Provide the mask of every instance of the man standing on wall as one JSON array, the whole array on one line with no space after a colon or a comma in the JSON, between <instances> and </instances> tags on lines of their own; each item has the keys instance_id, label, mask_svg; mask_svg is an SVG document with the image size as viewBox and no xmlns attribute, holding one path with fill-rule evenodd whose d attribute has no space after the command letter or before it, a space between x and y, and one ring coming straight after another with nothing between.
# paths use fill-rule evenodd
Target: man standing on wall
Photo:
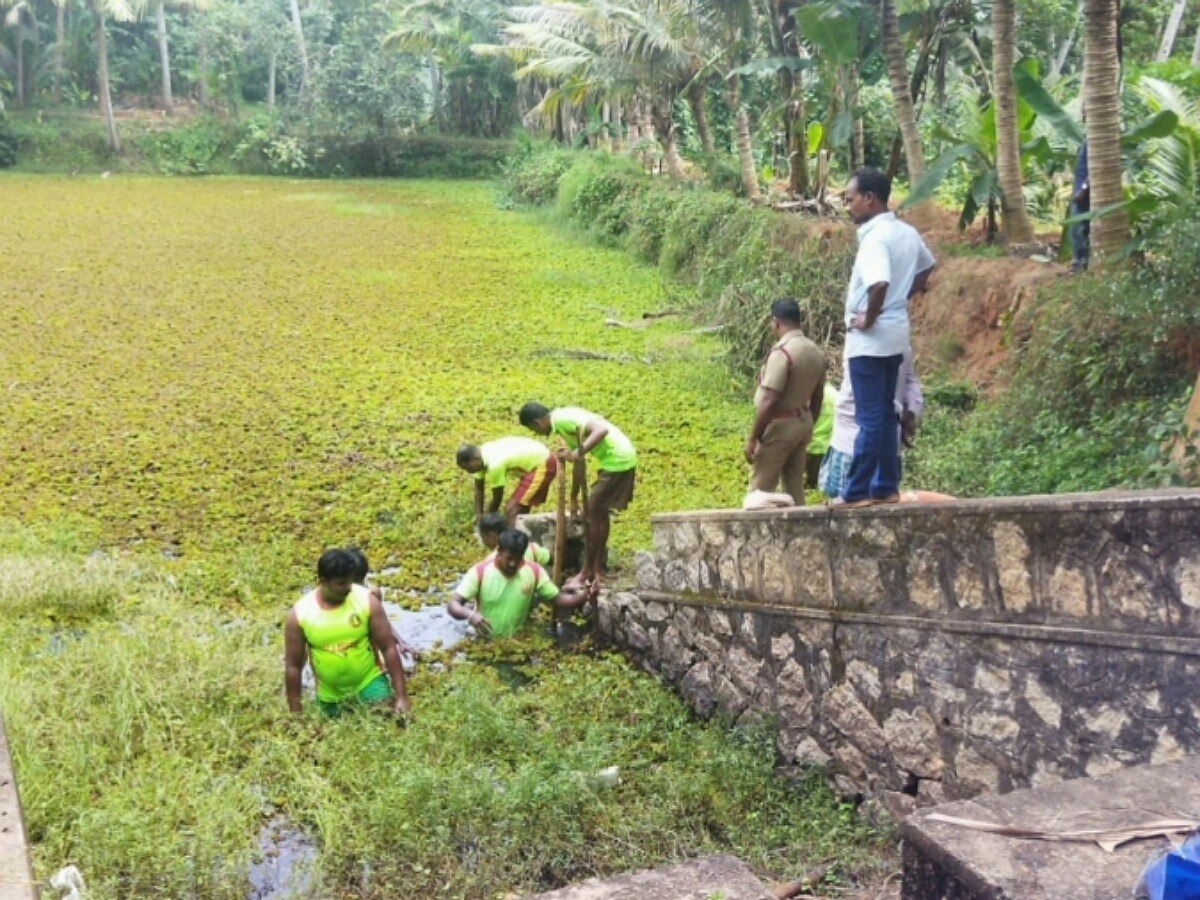
<instances>
[{"instance_id":1,"label":"man standing on wall","mask_svg":"<svg viewBox=\"0 0 1200 900\"><path fill-rule=\"evenodd\" d=\"M893 404L902 357L910 345L909 300L924 291L936 261L916 230L888 211L891 181L877 169L863 168L853 175L843 195L852 219L858 226L858 249L846 298L846 362L856 404L855 418L859 428L845 490L835 502L848 508L898 502L900 473L896 416Z\"/></svg>"},{"instance_id":2,"label":"man standing on wall","mask_svg":"<svg viewBox=\"0 0 1200 900\"><path fill-rule=\"evenodd\" d=\"M745 451L747 461L752 465L751 490L775 493L782 477L785 489L796 505L804 505L807 448L812 437L814 424L821 416L824 395L826 363L823 352L801 331L801 312L795 299L778 300L772 307L771 328L777 340L769 352L761 370L755 398L756 415Z\"/></svg>"}]
</instances>

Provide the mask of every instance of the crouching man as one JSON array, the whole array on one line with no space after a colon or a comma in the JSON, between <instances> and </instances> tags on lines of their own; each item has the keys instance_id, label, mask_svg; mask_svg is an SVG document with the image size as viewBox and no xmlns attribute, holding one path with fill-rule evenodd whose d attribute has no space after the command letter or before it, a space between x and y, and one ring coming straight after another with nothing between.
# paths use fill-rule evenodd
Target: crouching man
<instances>
[{"instance_id":1,"label":"crouching man","mask_svg":"<svg viewBox=\"0 0 1200 900\"><path fill-rule=\"evenodd\" d=\"M304 666L311 657L320 709L327 715L337 716L349 708L390 704L395 715L406 718L411 710L399 648L381 602L354 580L359 567L357 556L347 549L326 550L317 563L318 586L294 605L285 625L285 690L290 711L301 713L301 679ZM389 674L386 677L381 669L377 658L382 657Z\"/></svg>"},{"instance_id":2,"label":"crouching man","mask_svg":"<svg viewBox=\"0 0 1200 900\"><path fill-rule=\"evenodd\" d=\"M543 601L552 604L552 609L572 610L582 606L587 597L581 592L568 587L561 592L540 564L525 560L530 538L523 532L511 528L500 535L496 554L475 566L464 575L448 604L448 613L456 619L465 620L482 635L513 636L524 626L536 602Z\"/></svg>"}]
</instances>

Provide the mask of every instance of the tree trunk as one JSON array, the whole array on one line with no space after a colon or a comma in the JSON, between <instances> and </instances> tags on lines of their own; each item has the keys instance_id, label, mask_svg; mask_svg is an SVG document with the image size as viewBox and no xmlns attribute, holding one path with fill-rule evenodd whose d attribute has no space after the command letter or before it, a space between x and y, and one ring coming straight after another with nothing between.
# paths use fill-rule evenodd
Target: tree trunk
<instances>
[{"instance_id":1,"label":"tree trunk","mask_svg":"<svg viewBox=\"0 0 1200 900\"><path fill-rule=\"evenodd\" d=\"M1021 244L1031 242L1034 237L1033 225L1027 210L1023 189L1020 150L1020 129L1014 73L1014 60L1016 41L1015 0L995 0L993 7L994 27L994 54L993 61L996 117L997 125L997 167L1002 199L1002 215L1005 238L1011 243Z\"/></svg>"},{"instance_id":2,"label":"tree trunk","mask_svg":"<svg viewBox=\"0 0 1200 900\"><path fill-rule=\"evenodd\" d=\"M208 48L206 40L202 37L199 48L199 91L198 100L200 107L206 109L210 106Z\"/></svg>"},{"instance_id":3,"label":"tree trunk","mask_svg":"<svg viewBox=\"0 0 1200 900\"><path fill-rule=\"evenodd\" d=\"M1195 39L1191 61L1192 66L1200 66L1200 26L1198 26Z\"/></svg>"},{"instance_id":4,"label":"tree trunk","mask_svg":"<svg viewBox=\"0 0 1200 900\"><path fill-rule=\"evenodd\" d=\"M266 102L268 110L276 108L276 92L278 51L272 50L269 56L268 67L268 82Z\"/></svg>"},{"instance_id":5,"label":"tree trunk","mask_svg":"<svg viewBox=\"0 0 1200 900\"><path fill-rule=\"evenodd\" d=\"M881 0L883 41L892 94L911 185L915 186L924 177L925 167L924 152L915 109L907 67L905 49L900 29L896 0ZM932 213L930 202L917 205L912 212L913 220L926 225Z\"/></svg>"},{"instance_id":6,"label":"tree trunk","mask_svg":"<svg viewBox=\"0 0 1200 900\"><path fill-rule=\"evenodd\" d=\"M1077 36L1078 28L1078 23L1074 23L1065 41L1056 55L1051 67L1050 74L1051 80L1055 80L1061 77L1066 61L1073 47Z\"/></svg>"},{"instance_id":7,"label":"tree trunk","mask_svg":"<svg viewBox=\"0 0 1200 900\"><path fill-rule=\"evenodd\" d=\"M715 143L708 114L706 86L703 82L696 81L689 87L688 98L697 126L704 152L710 156L716 153Z\"/></svg>"},{"instance_id":8,"label":"tree trunk","mask_svg":"<svg viewBox=\"0 0 1200 900\"><path fill-rule=\"evenodd\" d=\"M109 69L108 48L105 18L102 8L97 1L94 7L97 20L97 73L99 101L106 124L109 148L115 153L120 153L121 147L112 102Z\"/></svg>"},{"instance_id":9,"label":"tree trunk","mask_svg":"<svg viewBox=\"0 0 1200 900\"><path fill-rule=\"evenodd\" d=\"M55 104L61 103L63 92L65 48L66 35L65 20L65 10L66 0L59 0L56 4L56 42L54 58L54 76L53 97Z\"/></svg>"},{"instance_id":10,"label":"tree trunk","mask_svg":"<svg viewBox=\"0 0 1200 900\"><path fill-rule=\"evenodd\" d=\"M159 0L156 11L157 36L161 74L161 102L165 110L169 113L174 111L168 39L164 0Z\"/></svg>"},{"instance_id":11,"label":"tree trunk","mask_svg":"<svg viewBox=\"0 0 1200 900\"><path fill-rule=\"evenodd\" d=\"M14 29L15 49L15 104L18 109L23 109L26 105L26 97L24 55L24 24L19 19Z\"/></svg>"},{"instance_id":12,"label":"tree trunk","mask_svg":"<svg viewBox=\"0 0 1200 900\"><path fill-rule=\"evenodd\" d=\"M1169 17L1155 58L1155 62L1165 62L1170 58L1179 30L1181 22L1187 6L1187 0L1176 0Z\"/></svg>"},{"instance_id":13,"label":"tree trunk","mask_svg":"<svg viewBox=\"0 0 1200 900\"><path fill-rule=\"evenodd\" d=\"M31 57L33 61L32 70L26 79L27 89L27 102L32 102L36 99L38 83L37 74L37 65L41 58L41 50L39 28L36 16L36 4L32 4L29 16L32 27L30 33L33 53Z\"/></svg>"},{"instance_id":14,"label":"tree trunk","mask_svg":"<svg viewBox=\"0 0 1200 900\"><path fill-rule=\"evenodd\" d=\"M748 113L740 98L740 76L735 76L729 79L729 103L735 113L736 137L743 188L747 197L752 200L759 200L761 196L753 147Z\"/></svg>"},{"instance_id":15,"label":"tree trunk","mask_svg":"<svg viewBox=\"0 0 1200 900\"><path fill-rule=\"evenodd\" d=\"M1124 203L1122 147L1122 114L1120 87L1118 0L1085 0L1085 35L1083 97L1086 110L1091 208L1094 213ZM1131 239L1131 229L1127 210L1123 208L1093 219L1091 230L1093 264L1103 264L1104 260L1121 252Z\"/></svg>"},{"instance_id":16,"label":"tree trunk","mask_svg":"<svg viewBox=\"0 0 1200 900\"><path fill-rule=\"evenodd\" d=\"M651 113L653 123L658 139L662 142L664 150L664 164L668 173L676 179L682 179L684 175L683 161L678 151L673 118L669 112L670 106L664 103L668 111L664 113L661 106L656 103L652 106Z\"/></svg>"},{"instance_id":17,"label":"tree trunk","mask_svg":"<svg viewBox=\"0 0 1200 900\"><path fill-rule=\"evenodd\" d=\"M290 0L290 6L293 28L296 34L298 51L301 64L301 73L302 77L300 93L302 98L307 97L310 84L310 73L306 42L299 4L299 0Z\"/></svg>"},{"instance_id":18,"label":"tree trunk","mask_svg":"<svg viewBox=\"0 0 1200 900\"><path fill-rule=\"evenodd\" d=\"M431 91L431 103L433 119L440 131L444 124L443 118L444 106L442 78L440 68L435 55L431 51L428 55L427 62L429 72Z\"/></svg>"},{"instance_id":19,"label":"tree trunk","mask_svg":"<svg viewBox=\"0 0 1200 900\"><path fill-rule=\"evenodd\" d=\"M852 138L851 142L852 160L852 169L857 170L865 167L865 138L863 118L856 109L860 87L860 80L857 68L851 68L848 72L846 99L846 108L852 116Z\"/></svg>"}]
</instances>

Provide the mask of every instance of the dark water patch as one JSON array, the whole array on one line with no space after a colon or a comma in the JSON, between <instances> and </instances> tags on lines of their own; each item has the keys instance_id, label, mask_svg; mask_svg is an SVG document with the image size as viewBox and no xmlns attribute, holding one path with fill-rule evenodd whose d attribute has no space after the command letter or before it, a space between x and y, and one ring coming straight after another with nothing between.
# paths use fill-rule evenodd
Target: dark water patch
<instances>
[{"instance_id":1,"label":"dark water patch","mask_svg":"<svg viewBox=\"0 0 1200 900\"><path fill-rule=\"evenodd\" d=\"M261 859L251 864L248 875L251 887L247 900L297 900L317 897L317 889L315 868L319 855L319 845L315 839L298 828L285 817L277 816L269 821L260 834L259 845Z\"/></svg>"}]
</instances>

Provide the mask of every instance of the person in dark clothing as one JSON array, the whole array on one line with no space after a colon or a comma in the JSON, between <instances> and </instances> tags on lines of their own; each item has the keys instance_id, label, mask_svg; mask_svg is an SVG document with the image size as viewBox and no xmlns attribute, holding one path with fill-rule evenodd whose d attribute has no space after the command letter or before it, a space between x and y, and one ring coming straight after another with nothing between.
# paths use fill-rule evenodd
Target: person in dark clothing
<instances>
[{"instance_id":1,"label":"person in dark clothing","mask_svg":"<svg viewBox=\"0 0 1200 900\"><path fill-rule=\"evenodd\" d=\"M1070 211L1072 217L1090 212L1090 187L1088 167L1088 146L1085 140L1081 147L1075 174L1074 187ZM1070 234L1074 252L1072 271L1079 273L1087 270L1090 256L1090 220L1072 223Z\"/></svg>"}]
</instances>

